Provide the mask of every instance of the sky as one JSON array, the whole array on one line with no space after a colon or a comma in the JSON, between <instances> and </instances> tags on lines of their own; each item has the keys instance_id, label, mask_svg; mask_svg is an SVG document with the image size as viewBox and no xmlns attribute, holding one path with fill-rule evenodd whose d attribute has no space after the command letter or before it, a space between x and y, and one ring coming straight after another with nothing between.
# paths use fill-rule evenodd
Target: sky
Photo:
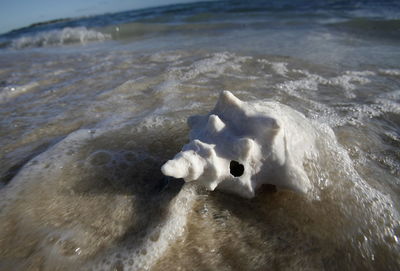
<instances>
[{"instance_id":1,"label":"sky","mask_svg":"<svg viewBox=\"0 0 400 271\"><path fill-rule=\"evenodd\" d=\"M14 29L20 28L35 23L61 18L76 17L92 15L144 8L177 3L184 3L195 2L199 0L0 0L0 33L4 33Z\"/></svg>"}]
</instances>

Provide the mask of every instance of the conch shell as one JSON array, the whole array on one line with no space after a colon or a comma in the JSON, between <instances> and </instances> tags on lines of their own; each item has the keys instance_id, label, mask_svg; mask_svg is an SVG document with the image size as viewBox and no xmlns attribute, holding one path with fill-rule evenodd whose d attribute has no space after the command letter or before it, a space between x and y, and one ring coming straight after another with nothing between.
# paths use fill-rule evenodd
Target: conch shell
<instances>
[{"instance_id":1,"label":"conch shell","mask_svg":"<svg viewBox=\"0 0 400 271\"><path fill-rule=\"evenodd\" d=\"M215 188L247 198L254 198L256 189L263 184L271 184L279 188L288 189L299 192L306 193L311 189L311 184L303 166L303 160L316 154L314 145L315 139L315 133L311 123L300 113L289 107L273 101L243 102L228 91L223 91L214 109L208 115L198 115L189 117L188 124L191 129L190 140L175 157L164 164L161 169L164 175L176 178L182 178L187 182L195 181L212 192Z\"/></svg>"}]
</instances>

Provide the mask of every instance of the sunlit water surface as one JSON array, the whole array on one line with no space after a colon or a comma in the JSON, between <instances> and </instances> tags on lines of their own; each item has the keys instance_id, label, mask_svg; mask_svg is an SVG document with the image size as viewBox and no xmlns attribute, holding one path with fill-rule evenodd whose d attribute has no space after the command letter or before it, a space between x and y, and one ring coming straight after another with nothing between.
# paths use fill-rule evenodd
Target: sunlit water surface
<instances>
[{"instance_id":1,"label":"sunlit water surface","mask_svg":"<svg viewBox=\"0 0 400 271\"><path fill-rule=\"evenodd\" d=\"M74 20L29 28L23 31L1 36L0 63L0 270L396 270L400 269L400 55L399 8L397 2L382 4L352 2L321 5L313 2L305 4L298 1L293 4L255 2L251 5L223 2L174 6ZM174 155L188 140L187 116L205 113L212 109L221 90L229 90L244 101L271 99L290 106L327 131L334 130L334 136L318 138L320 153L317 161L305 161L304 165L314 188L314 195L309 197L267 186L262 188L254 199L250 200L219 192L207 192L194 185L162 177L160 166Z\"/></svg>"}]
</instances>

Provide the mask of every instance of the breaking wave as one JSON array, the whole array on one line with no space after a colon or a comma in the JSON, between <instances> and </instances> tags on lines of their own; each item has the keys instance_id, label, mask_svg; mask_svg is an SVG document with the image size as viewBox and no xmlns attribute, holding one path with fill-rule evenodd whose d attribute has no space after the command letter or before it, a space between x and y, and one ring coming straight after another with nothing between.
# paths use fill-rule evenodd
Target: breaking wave
<instances>
[{"instance_id":1,"label":"breaking wave","mask_svg":"<svg viewBox=\"0 0 400 271\"><path fill-rule=\"evenodd\" d=\"M16 49L29 48L36 47L55 46L78 43L79 44L85 44L89 42L98 41L103 41L111 39L111 35L102 33L94 30L88 29L85 27L67 27L60 30L54 30L42 32L37 33L32 35L24 36L11 40L7 47L10 47Z\"/></svg>"}]
</instances>

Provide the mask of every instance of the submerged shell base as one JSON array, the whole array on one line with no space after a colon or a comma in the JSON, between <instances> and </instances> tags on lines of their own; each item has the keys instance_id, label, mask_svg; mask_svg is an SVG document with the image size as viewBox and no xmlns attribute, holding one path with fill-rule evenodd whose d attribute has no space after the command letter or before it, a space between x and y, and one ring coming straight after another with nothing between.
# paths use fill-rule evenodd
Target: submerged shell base
<instances>
[{"instance_id":1,"label":"submerged shell base","mask_svg":"<svg viewBox=\"0 0 400 271\"><path fill-rule=\"evenodd\" d=\"M191 129L190 140L175 157L164 164L161 169L164 175L176 178L183 178L186 182L195 181L209 190L217 189L248 198L254 197L256 189L263 184L271 184L281 188L288 189L304 193L310 191L311 185L303 166L303 159L315 154L315 132L310 122L300 113L286 106L274 101L246 102L240 100L228 91L223 91L220 96L215 107L209 114L192 116L188 120L188 124Z\"/></svg>"}]
</instances>

